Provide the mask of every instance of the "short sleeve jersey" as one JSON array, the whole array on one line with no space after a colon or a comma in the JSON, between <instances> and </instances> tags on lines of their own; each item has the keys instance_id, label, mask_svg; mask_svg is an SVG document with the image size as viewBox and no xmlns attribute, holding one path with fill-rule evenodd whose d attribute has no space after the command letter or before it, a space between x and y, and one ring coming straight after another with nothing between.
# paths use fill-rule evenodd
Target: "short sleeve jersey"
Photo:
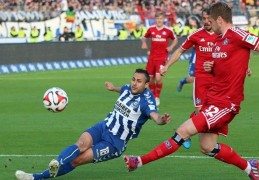
<instances>
[{"instance_id":1,"label":"short sleeve jersey","mask_svg":"<svg viewBox=\"0 0 259 180\"><path fill-rule=\"evenodd\" d=\"M121 140L127 140L132 139L137 137L141 129L143 124L149 119L152 112L157 112L157 108L155 104L155 99L152 93L149 89L145 89L143 93L134 96L131 92L130 85L125 85L121 87L120 95L115 104L113 111L108 114L106 118L106 124L110 131L115 135L119 135Z\"/></svg>"},{"instance_id":2,"label":"short sleeve jersey","mask_svg":"<svg viewBox=\"0 0 259 180\"><path fill-rule=\"evenodd\" d=\"M243 90L244 92L244 83L249 62L250 54L251 49L255 50L259 44L259 38L237 27L233 27L230 29L228 29L226 33L218 37L215 44L213 48L212 57L214 61L213 71L214 79L212 87L208 90L208 99L214 101L213 103L229 103L234 104L240 106L240 104L244 98Z\"/></svg>"},{"instance_id":3,"label":"short sleeve jersey","mask_svg":"<svg viewBox=\"0 0 259 180\"><path fill-rule=\"evenodd\" d=\"M165 49L168 47L170 39L171 40L177 39L173 31L166 26L163 26L163 27L159 29L154 25L149 27L145 35L144 34L144 38L151 38L151 45L149 58L150 60L159 61L166 61L168 57L168 51Z\"/></svg>"},{"instance_id":4,"label":"short sleeve jersey","mask_svg":"<svg viewBox=\"0 0 259 180\"><path fill-rule=\"evenodd\" d=\"M185 50L190 49L188 48L194 47L195 49L196 54L195 69L195 77L211 77L212 75L204 70L203 65L204 62L207 61L212 60L212 56L211 55L213 46L215 41L218 36L217 34L206 31L204 28L200 28L187 37L187 38L183 44L181 46L182 49Z\"/></svg>"}]
</instances>

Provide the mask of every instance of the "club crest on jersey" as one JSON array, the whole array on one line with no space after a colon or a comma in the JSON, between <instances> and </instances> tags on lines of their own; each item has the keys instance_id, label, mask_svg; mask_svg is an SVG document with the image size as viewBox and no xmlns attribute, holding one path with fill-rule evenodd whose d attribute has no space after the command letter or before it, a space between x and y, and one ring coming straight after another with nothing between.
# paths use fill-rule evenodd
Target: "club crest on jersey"
<instances>
[{"instance_id":1,"label":"club crest on jersey","mask_svg":"<svg viewBox=\"0 0 259 180\"><path fill-rule=\"evenodd\" d=\"M223 45L227 45L228 43L228 39L227 38L223 41Z\"/></svg>"},{"instance_id":2,"label":"club crest on jersey","mask_svg":"<svg viewBox=\"0 0 259 180\"><path fill-rule=\"evenodd\" d=\"M249 43L250 44L255 45L255 44L257 41L258 37L250 35L248 35L245 41Z\"/></svg>"},{"instance_id":3,"label":"club crest on jersey","mask_svg":"<svg viewBox=\"0 0 259 180\"><path fill-rule=\"evenodd\" d=\"M163 30L162 35L166 35L166 31L164 31Z\"/></svg>"},{"instance_id":4,"label":"club crest on jersey","mask_svg":"<svg viewBox=\"0 0 259 180\"><path fill-rule=\"evenodd\" d=\"M134 100L136 101L132 102L131 107L132 105L133 109L137 109L139 106L139 101Z\"/></svg>"},{"instance_id":5,"label":"club crest on jersey","mask_svg":"<svg viewBox=\"0 0 259 180\"><path fill-rule=\"evenodd\" d=\"M195 102L196 104L200 104L201 103L201 99L197 98L196 98Z\"/></svg>"}]
</instances>

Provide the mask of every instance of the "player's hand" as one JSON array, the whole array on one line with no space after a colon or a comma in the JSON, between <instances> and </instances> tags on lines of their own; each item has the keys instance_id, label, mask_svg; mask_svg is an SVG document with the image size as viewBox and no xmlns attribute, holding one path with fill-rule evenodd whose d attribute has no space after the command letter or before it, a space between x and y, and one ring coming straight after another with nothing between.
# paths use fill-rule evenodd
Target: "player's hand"
<instances>
[{"instance_id":1,"label":"player's hand","mask_svg":"<svg viewBox=\"0 0 259 180\"><path fill-rule=\"evenodd\" d=\"M162 66L161 64L159 72L161 76L165 76L168 69L167 66Z\"/></svg>"},{"instance_id":2,"label":"player's hand","mask_svg":"<svg viewBox=\"0 0 259 180\"><path fill-rule=\"evenodd\" d=\"M166 48L167 52L171 52L173 49L174 48L170 46Z\"/></svg>"},{"instance_id":3,"label":"player's hand","mask_svg":"<svg viewBox=\"0 0 259 180\"><path fill-rule=\"evenodd\" d=\"M171 122L171 118L169 114L167 113L165 113L165 114L161 116L162 121L166 124L170 123Z\"/></svg>"},{"instance_id":4,"label":"player's hand","mask_svg":"<svg viewBox=\"0 0 259 180\"><path fill-rule=\"evenodd\" d=\"M114 85L110 82L106 81L105 84L106 89L110 91L114 91Z\"/></svg>"},{"instance_id":5,"label":"player's hand","mask_svg":"<svg viewBox=\"0 0 259 180\"><path fill-rule=\"evenodd\" d=\"M252 74L252 71L249 66L246 73L248 77L249 75L249 78Z\"/></svg>"},{"instance_id":6,"label":"player's hand","mask_svg":"<svg viewBox=\"0 0 259 180\"><path fill-rule=\"evenodd\" d=\"M208 61L204 62L203 66L205 71L207 72L211 72L214 64L214 61Z\"/></svg>"},{"instance_id":7,"label":"player's hand","mask_svg":"<svg viewBox=\"0 0 259 180\"><path fill-rule=\"evenodd\" d=\"M144 49L148 49L148 47L146 43L142 43L142 44L141 48Z\"/></svg>"}]
</instances>

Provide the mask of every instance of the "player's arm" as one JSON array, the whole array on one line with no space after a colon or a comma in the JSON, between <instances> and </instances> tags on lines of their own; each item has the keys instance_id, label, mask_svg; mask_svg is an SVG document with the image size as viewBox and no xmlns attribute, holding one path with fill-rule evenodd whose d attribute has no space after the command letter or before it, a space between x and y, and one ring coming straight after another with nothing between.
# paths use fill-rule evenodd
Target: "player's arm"
<instances>
[{"instance_id":1,"label":"player's arm","mask_svg":"<svg viewBox=\"0 0 259 180\"><path fill-rule=\"evenodd\" d=\"M141 48L144 49L148 49L147 40L144 36L141 40L142 41L142 45Z\"/></svg>"},{"instance_id":2,"label":"player's arm","mask_svg":"<svg viewBox=\"0 0 259 180\"><path fill-rule=\"evenodd\" d=\"M252 74L252 71L250 67L249 66L246 73L248 77L249 75L249 78Z\"/></svg>"},{"instance_id":3,"label":"player's arm","mask_svg":"<svg viewBox=\"0 0 259 180\"><path fill-rule=\"evenodd\" d=\"M155 112L151 112L150 116L152 120L153 120L157 123L155 124L161 125L168 124L171 120L171 118L169 114L165 113L164 115L160 115L159 113Z\"/></svg>"},{"instance_id":4,"label":"player's arm","mask_svg":"<svg viewBox=\"0 0 259 180\"><path fill-rule=\"evenodd\" d=\"M180 46L172 55L169 61L167 61L166 65L160 69L160 73L161 75L165 75L169 67L177 61L178 61L180 57L185 51L186 50L183 50Z\"/></svg>"},{"instance_id":5,"label":"player's arm","mask_svg":"<svg viewBox=\"0 0 259 180\"><path fill-rule=\"evenodd\" d=\"M121 89L121 87L116 87L110 82L105 82L105 86L107 90L117 92L119 93Z\"/></svg>"}]
</instances>

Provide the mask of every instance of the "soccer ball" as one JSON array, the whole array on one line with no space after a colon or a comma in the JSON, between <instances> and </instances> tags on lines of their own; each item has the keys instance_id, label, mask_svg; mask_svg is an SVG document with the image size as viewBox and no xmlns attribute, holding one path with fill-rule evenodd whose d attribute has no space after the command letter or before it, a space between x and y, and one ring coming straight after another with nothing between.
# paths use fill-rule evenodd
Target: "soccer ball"
<instances>
[{"instance_id":1,"label":"soccer ball","mask_svg":"<svg viewBox=\"0 0 259 180\"><path fill-rule=\"evenodd\" d=\"M63 89L57 87L53 87L49 89L44 93L43 99L44 107L48 110L52 112L59 112L63 111L66 107L68 103L68 97L66 93Z\"/></svg>"}]
</instances>

